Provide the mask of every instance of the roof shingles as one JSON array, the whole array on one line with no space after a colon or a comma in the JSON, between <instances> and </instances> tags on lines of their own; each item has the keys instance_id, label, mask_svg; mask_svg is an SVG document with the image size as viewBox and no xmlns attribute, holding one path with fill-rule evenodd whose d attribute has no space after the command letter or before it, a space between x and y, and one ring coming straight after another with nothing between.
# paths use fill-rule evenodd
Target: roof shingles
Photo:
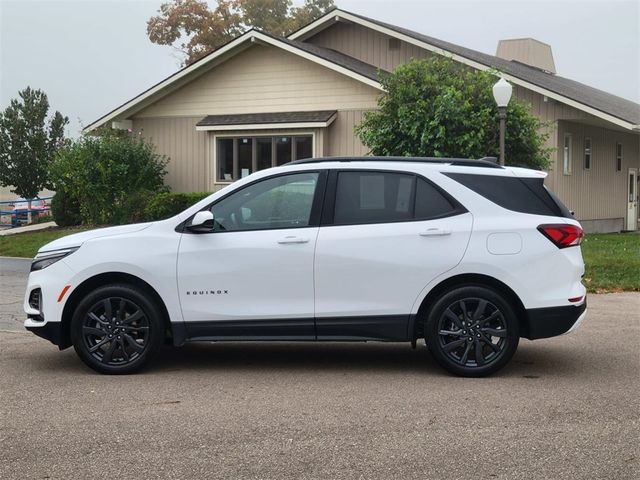
<instances>
[{"instance_id":1,"label":"roof shingles","mask_svg":"<svg viewBox=\"0 0 640 480\"><path fill-rule=\"evenodd\" d=\"M328 122L337 112L334 110L326 111L308 111L286 112L258 113L221 115L209 115L198 122L196 126L201 127L239 125L278 124Z\"/></svg>"},{"instance_id":2,"label":"roof shingles","mask_svg":"<svg viewBox=\"0 0 640 480\"><path fill-rule=\"evenodd\" d=\"M555 93L612 116L636 125L640 124L640 105L634 102L573 80L543 71L516 61L511 61L463 47L410 30L383 22L350 12L345 13L415 39L451 53L468 59L510 75Z\"/></svg>"}]
</instances>

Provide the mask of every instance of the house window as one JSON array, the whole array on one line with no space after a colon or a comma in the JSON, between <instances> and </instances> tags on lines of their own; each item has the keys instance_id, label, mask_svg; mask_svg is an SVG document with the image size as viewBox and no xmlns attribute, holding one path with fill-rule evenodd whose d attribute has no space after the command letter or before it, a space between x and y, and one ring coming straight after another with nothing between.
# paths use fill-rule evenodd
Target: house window
<instances>
[{"instance_id":1,"label":"house window","mask_svg":"<svg viewBox=\"0 0 640 480\"><path fill-rule=\"evenodd\" d=\"M622 169L623 157L623 147L621 143L617 141L616 146L616 171L621 171Z\"/></svg>"},{"instance_id":2,"label":"house window","mask_svg":"<svg viewBox=\"0 0 640 480\"><path fill-rule=\"evenodd\" d=\"M572 136L569 132L564 134L563 159L563 173L566 175L571 175L572 171Z\"/></svg>"},{"instance_id":3,"label":"house window","mask_svg":"<svg viewBox=\"0 0 640 480\"><path fill-rule=\"evenodd\" d=\"M216 155L217 169L216 182L230 182L247 176L257 171L276 166L282 165L291 161L313 157L313 135L298 135L296 136L252 136L227 138L221 137L216 138Z\"/></svg>"},{"instance_id":4,"label":"house window","mask_svg":"<svg viewBox=\"0 0 640 480\"><path fill-rule=\"evenodd\" d=\"M591 138L587 137L584 140L584 168L588 170L591 166Z\"/></svg>"}]
</instances>

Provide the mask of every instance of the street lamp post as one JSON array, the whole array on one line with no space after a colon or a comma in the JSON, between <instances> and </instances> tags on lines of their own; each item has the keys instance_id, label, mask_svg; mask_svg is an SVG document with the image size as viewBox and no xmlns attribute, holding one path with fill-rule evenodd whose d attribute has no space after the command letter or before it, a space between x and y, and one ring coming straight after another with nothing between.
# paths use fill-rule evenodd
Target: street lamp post
<instances>
[{"instance_id":1,"label":"street lamp post","mask_svg":"<svg viewBox=\"0 0 640 480\"><path fill-rule=\"evenodd\" d=\"M512 93L512 86L503 78L501 78L493 87L493 95L498 108L500 123L500 154L499 159L500 165L505 165L505 135L507 112L507 106L510 100Z\"/></svg>"}]
</instances>

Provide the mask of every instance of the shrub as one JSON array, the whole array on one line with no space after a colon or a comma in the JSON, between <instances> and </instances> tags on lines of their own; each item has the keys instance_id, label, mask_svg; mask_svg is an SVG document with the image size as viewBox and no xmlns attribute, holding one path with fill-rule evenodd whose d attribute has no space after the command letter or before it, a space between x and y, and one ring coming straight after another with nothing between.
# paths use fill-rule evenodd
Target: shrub
<instances>
[{"instance_id":1,"label":"shrub","mask_svg":"<svg viewBox=\"0 0 640 480\"><path fill-rule=\"evenodd\" d=\"M51 201L51 214L57 225L62 227L75 226L81 224L80 207L77 200L69 196L62 190L58 190L55 194Z\"/></svg>"},{"instance_id":2,"label":"shrub","mask_svg":"<svg viewBox=\"0 0 640 480\"><path fill-rule=\"evenodd\" d=\"M168 190L163 181L167 159L157 154L153 145L133 136L109 134L101 136L85 136L59 150L51 168L55 189L65 191L69 198L76 199L79 204L82 223L96 225L129 223L142 219L148 198L156 193Z\"/></svg>"},{"instance_id":3,"label":"shrub","mask_svg":"<svg viewBox=\"0 0 640 480\"><path fill-rule=\"evenodd\" d=\"M144 218L148 221L160 220L172 217L209 195L209 192L179 193L170 193L166 192L154 195L147 204L144 213Z\"/></svg>"}]
</instances>

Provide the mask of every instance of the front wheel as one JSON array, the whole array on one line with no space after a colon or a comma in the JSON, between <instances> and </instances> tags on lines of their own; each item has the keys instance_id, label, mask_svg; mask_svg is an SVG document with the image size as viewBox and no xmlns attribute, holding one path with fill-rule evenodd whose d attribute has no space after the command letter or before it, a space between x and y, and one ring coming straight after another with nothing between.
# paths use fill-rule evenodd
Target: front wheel
<instances>
[{"instance_id":1,"label":"front wheel","mask_svg":"<svg viewBox=\"0 0 640 480\"><path fill-rule=\"evenodd\" d=\"M94 290L81 300L74 313L71 324L71 338L75 351L87 365L98 372L112 374L126 374L136 372L155 354L162 344L164 332L162 316L158 308L143 291L128 285L109 285Z\"/></svg>"},{"instance_id":2,"label":"front wheel","mask_svg":"<svg viewBox=\"0 0 640 480\"><path fill-rule=\"evenodd\" d=\"M488 288L479 286L462 286L449 291L440 297L429 311L425 327L425 339L430 352L439 364L450 372L461 376L476 377L489 375L499 370L509 361L516 351L519 341L518 320L511 305L498 293Z\"/></svg>"}]
</instances>

